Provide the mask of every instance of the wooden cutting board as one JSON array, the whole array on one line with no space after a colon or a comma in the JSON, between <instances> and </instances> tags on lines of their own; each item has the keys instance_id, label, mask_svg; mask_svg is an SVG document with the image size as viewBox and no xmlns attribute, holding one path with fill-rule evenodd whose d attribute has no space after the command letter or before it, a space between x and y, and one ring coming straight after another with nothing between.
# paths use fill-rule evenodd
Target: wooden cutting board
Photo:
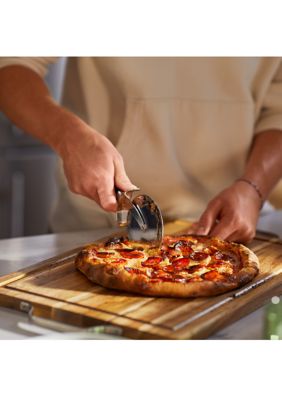
<instances>
[{"instance_id":1,"label":"wooden cutting board","mask_svg":"<svg viewBox=\"0 0 282 400\"><path fill-rule=\"evenodd\" d=\"M278 239L270 239L265 236L258 236L249 246L256 253L260 261L260 273L254 280L242 288L216 297L192 299L176 299L144 297L106 289L92 283L74 268L74 259L80 248L76 249L17 272L0 278L0 305L28 312L32 306L33 315L81 327L87 327L95 325L108 324L119 326L124 336L132 338L165 339L196 339L205 338L220 329L260 307L273 296L282 294L282 241ZM188 227L187 222L177 221L166 226L166 234L183 231Z\"/></svg>"}]
</instances>

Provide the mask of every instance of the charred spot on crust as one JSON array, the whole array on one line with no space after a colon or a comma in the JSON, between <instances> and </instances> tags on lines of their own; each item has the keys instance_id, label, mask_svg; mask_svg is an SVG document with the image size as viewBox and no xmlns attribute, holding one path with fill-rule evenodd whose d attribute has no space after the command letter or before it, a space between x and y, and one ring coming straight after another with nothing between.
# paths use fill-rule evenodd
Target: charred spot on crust
<instances>
[{"instance_id":1,"label":"charred spot on crust","mask_svg":"<svg viewBox=\"0 0 282 400\"><path fill-rule=\"evenodd\" d=\"M86 256L88 255L88 251L87 251L84 249L80 251L77 255L75 259L75 264L76 266L80 266L83 262L85 257Z\"/></svg>"}]
</instances>

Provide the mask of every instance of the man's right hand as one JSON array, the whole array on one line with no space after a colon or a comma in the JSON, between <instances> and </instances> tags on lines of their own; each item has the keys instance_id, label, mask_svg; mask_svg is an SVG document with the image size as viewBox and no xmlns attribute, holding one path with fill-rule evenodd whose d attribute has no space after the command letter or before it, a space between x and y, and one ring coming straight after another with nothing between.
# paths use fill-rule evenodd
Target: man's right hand
<instances>
[{"instance_id":1,"label":"man's right hand","mask_svg":"<svg viewBox=\"0 0 282 400\"><path fill-rule=\"evenodd\" d=\"M62 157L64 169L70 190L75 193L82 195L94 200L106 211L112 212L116 211L117 203L114 188L115 186L123 191L131 190L137 188L131 182L126 173L122 157L110 141L105 137L81 121L79 125L74 128L76 131L69 135L70 139L58 146L60 155Z\"/></svg>"},{"instance_id":2,"label":"man's right hand","mask_svg":"<svg viewBox=\"0 0 282 400\"><path fill-rule=\"evenodd\" d=\"M65 172L70 190L94 200L106 211L116 211L116 198L114 192L114 186L124 191L137 188L130 181L126 174L121 156L108 139L93 129L72 113L56 104L51 97L47 87L41 77L29 68L19 65L11 65L0 69L0 109L19 127L47 144L57 152L62 158Z\"/></svg>"}]
</instances>

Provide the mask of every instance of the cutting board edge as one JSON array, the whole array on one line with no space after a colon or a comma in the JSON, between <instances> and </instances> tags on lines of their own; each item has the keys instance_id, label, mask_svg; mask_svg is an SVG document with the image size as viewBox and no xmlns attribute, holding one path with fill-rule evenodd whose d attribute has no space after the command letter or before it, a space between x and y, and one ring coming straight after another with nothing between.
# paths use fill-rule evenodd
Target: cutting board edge
<instances>
[{"instance_id":1,"label":"cutting board edge","mask_svg":"<svg viewBox=\"0 0 282 400\"><path fill-rule=\"evenodd\" d=\"M124 316L118 316L119 322L112 323L118 317L114 315L110 318L110 314L99 310L89 310L89 314L79 313L79 311L85 311L84 307L82 306L37 295L14 289L1 287L0 290L0 306L16 310L28 314L31 312L33 316L49 319L69 325L84 328L100 325L114 325L120 327L122 330L122 336L132 339L156 339L160 340L165 339L169 339L168 334L171 330L159 327L155 327L155 332L150 332L146 330L151 328L150 324L144 323L141 324L145 330L137 330L127 325L128 319ZM13 296L11 292L20 294L19 298ZM59 305L63 305L63 307L58 308Z\"/></svg>"}]
</instances>

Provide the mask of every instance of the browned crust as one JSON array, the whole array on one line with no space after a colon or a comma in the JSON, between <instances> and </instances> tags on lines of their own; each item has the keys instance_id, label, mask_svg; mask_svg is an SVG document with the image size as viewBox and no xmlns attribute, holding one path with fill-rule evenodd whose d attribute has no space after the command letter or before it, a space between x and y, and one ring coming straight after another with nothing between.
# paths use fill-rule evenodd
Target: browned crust
<instances>
[{"instance_id":1,"label":"browned crust","mask_svg":"<svg viewBox=\"0 0 282 400\"><path fill-rule=\"evenodd\" d=\"M232 290L241 286L252 280L258 273L259 262L257 256L250 250L241 244L232 243L232 247L236 248L240 255L244 266L234 277L234 281L230 282L222 282L208 281L181 283L165 282L150 282L146 276L131 274L122 267L113 267L112 265L104 263L98 264L92 264L87 255L87 250L82 250L78 255L75 262L76 267L90 280L106 288L114 289L136 293L144 295L160 297L183 297L181 298L213 296ZM219 244L224 247L224 241L219 241Z\"/></svg>"},{"instance_id":2,"label":"browned crust","mask_svg":"<svg viewBox=\"0 0 282 400\"><path fill-rule=\"evenodd\" d=\"M238 287L243 285L250 281L258 274L259 270L259 261L256 255L249 249L243 245L241 244L235 244L239 247L239 251L241 258L243 266L243 267L238 273Z\"/></svg>"}]
</instances>

